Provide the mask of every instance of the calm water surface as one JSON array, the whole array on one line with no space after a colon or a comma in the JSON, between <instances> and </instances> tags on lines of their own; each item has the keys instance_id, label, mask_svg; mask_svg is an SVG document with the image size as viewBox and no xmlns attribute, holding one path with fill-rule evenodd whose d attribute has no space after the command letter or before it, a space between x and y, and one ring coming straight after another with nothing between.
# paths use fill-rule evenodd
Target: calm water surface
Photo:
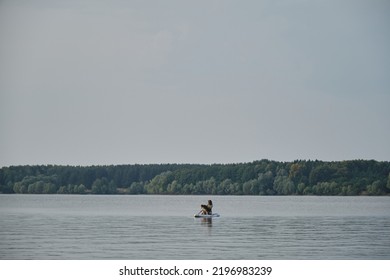
<instances>
[{"instance_id":1,"label":"calm water surface","mask_svg":"<svg viewBox=\"0 0 390 280\"><path fill-rule=\"evenodd\" d=\"M223 196L127 196L67 195L0 195L0 259L390 259L390 197L301 197L287 196L283 197ZM222 217L211 219L194 219L193 215L199 211L200 204L206 203L209 198L214 201L214 211L219 213Z\"/></svg>"}]
</instances>

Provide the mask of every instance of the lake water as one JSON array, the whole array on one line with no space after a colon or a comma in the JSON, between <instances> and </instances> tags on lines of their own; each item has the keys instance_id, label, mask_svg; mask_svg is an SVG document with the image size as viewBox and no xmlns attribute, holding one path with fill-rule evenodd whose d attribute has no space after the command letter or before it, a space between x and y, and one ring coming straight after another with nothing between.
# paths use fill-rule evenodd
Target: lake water
<instances>
[{"instance_id":1,"label":"lake water","mask_svg":"<svg viewBox=\"0 0 390 280\"><path fill-rule=\"evenodd\" d=\"M193 259L390 259L390 197L336 197L288 196L147 196L49 195L4 195L0 196L0 259ZM196 219L192 216L198 212L201 204L205 204L211 198L214 204L214 211L220 214L220 218L208 219Z\"/></svg>"}]
</instances>

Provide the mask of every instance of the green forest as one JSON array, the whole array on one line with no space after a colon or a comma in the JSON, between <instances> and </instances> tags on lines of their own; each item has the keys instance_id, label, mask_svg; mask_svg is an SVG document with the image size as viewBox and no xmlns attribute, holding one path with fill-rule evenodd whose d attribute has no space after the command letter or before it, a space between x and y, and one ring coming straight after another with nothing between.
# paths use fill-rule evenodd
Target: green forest
<instances>
[{"instance_id":1,"label":"green forest","mask_svg":"<svg viewBox=\"0 0 390 280\"><path fill-rule=\"evenodd\" d=\"M299 160L292 162L278 162L265 159L248 163L224 164L166 164L86 166L32 165L2 167L0 171L0 193L42 194L127 194L131 195L142 194L199 195L390 195L390 162L380 162L372 160L356 160L331 162L303 160Z\"/></svg>"}]
</instances>

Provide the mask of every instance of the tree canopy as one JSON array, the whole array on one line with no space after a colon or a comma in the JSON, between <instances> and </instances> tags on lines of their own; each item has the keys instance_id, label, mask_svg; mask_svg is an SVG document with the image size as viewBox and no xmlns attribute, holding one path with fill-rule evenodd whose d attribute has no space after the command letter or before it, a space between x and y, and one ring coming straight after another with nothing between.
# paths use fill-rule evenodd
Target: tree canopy
<instances>
[{"instance_id":1,"label":"tree canopy","mask_svg":"<svg viewBox=\"0 0 390 280\"><path fill-rule=\"evenodd\" d=\"M0 169L0 193L59 194L183 194L242 195L390 195L390 162L380 162L372 160L356 160L332 162L299 160L292 162L277 162L277 161L263 160L246 163L201 165L203 164L159 164L139 165L79 166L34 165L4 167Z\"/></svg>"}]
</instances>

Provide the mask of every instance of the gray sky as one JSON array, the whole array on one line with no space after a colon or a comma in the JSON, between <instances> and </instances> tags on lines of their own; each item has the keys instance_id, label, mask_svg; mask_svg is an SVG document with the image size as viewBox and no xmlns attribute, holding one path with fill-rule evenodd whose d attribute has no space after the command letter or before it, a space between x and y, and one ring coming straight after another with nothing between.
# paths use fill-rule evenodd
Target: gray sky
<instances>
[{"instance_id":1,"label":"gray sky","mask_svg":"<svg viewBox=\"0 0 390 280\"><path fill-rule=\"evenodd\" d=\"M28 164L67 164L76 165L138 163L217 163L246 162L265 158L284 161L299 159L337 160L362 159L390 160L390 2L385 0L347 1L332 0L322 1L210 1L119 1L0 0L0 166Z\"/></svg>"}]
</instances>

